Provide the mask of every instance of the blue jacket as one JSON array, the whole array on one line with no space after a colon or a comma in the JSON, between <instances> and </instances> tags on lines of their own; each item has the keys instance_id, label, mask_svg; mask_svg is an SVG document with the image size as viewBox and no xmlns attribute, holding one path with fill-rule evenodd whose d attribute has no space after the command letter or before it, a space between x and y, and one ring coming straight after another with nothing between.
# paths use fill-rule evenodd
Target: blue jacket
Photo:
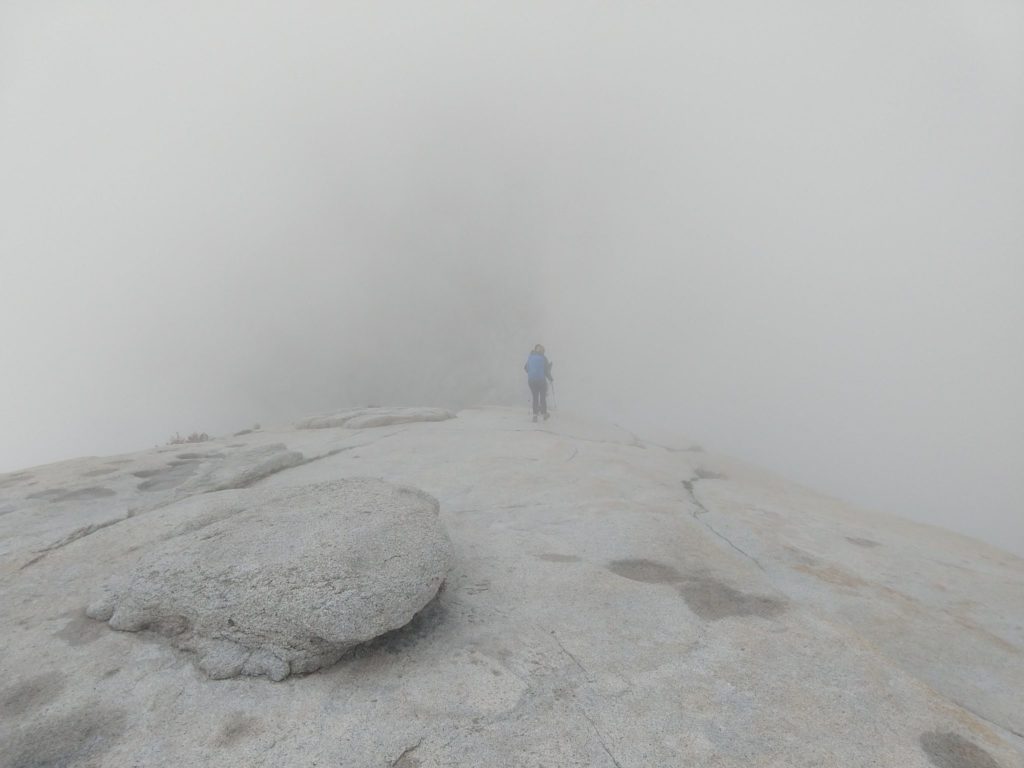
<instances>
[{"instance_id":1,"label":"blue jacket","mask_svg":"<svg viewBox=\"0 0 1024 768\"><path fill-rule=\"evenodd\" d=\"M545 378L552 381L551 371L552 363L548 361L545 355L533 352L530 355L524 367L528 375L529 381L543 381Z\"/></svg>"}]
</instances>

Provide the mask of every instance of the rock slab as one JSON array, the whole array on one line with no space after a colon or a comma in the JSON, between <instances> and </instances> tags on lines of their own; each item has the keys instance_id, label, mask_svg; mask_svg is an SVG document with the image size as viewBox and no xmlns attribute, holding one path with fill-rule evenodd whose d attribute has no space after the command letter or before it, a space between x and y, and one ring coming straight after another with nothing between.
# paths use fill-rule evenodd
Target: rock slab
<instances>
[{"instance_id":1,"label":"rock slab","mask_svg":"<svg viewBox=\"0 0 1024 768\"><path fill-rule=\"evenodd\" d=\"M197 654L199 668L215 679L262 674L275 681L333 664L350 648L404 625L434 598L445 578L451 557L450 543L439 518L437 500L423 492L365 477L316 483L299 487L254 489L237 495L215 515L204 514L201 504L191 524L185 520L179 533L145 554L127 574L116 575L86 613L120 631L152 630L167 638L177 647ZM219 494L210 494L211 505Z\"/></svg>"},{"instance_id":2,"label":"rock slab","mask_svg":"<svg viewBox=\"0 0 1024 768\"><path fill-rule=\"evenodd\" d=\"M416 422L429 422L442 421L455 418L455 414L445 409L433 407L368 407L344 410L335 413L310 417L298 421L295 425L296 429L318 429L342 427L352 429L360 429Z\"/></svg>"}]
</instances>

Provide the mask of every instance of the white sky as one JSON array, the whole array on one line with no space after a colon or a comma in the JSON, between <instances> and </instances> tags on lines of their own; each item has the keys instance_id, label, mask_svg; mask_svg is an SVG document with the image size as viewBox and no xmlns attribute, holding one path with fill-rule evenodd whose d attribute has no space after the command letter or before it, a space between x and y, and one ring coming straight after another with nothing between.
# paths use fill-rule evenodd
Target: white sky
<instances>
[{"instance_id":1,"label":"white sky","mask_svg":"<svg viewBox=\"0 0 1024 768\"><path fill-rule=\"evenodd\" d=\"M856 503L956 528L1024 553L1024 6L1015 0L816 2L613 3L9 2L0 7L0 435L0 469L153 445L175 431L223 432L350 402L467 403L525 398L520 358L540 339L557 363L560 404L679 432Z\"/></svg>"}]
</instances>

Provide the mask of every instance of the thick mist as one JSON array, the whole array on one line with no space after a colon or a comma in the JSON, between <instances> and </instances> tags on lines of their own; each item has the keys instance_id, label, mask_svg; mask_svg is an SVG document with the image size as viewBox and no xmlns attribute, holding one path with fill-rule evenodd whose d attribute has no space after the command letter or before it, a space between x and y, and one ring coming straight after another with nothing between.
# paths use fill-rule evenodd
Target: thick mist
<instances>
[{"instance_id":1,"label":"thick mist","mask_svg":"<svg viewBox=\"0 0 1024 768\"><path fill-rule=\"evenodd\" d=\"M386 403L474 405L528 402L521 367L529 347L543 341L555 363L558 405L650 431L673 431L858 504L949 527L1024 553L1024 137L1024 7L1008 0L914 2L388 4L264 3L5 3L0 10L0 306L4 363L0 386L0 471L79 455L139 449L191 430L221 433L347 404Z\"/></svg>"}]
</instances>

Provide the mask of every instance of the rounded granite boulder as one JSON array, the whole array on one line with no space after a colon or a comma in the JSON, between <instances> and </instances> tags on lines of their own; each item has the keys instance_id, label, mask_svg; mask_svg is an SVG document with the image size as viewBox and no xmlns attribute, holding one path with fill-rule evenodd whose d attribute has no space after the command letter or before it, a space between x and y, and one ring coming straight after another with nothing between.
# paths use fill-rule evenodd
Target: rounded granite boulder
<instances>
[{"instance_id":1,"label":"rounded granite boulder","mask_svg":"<svg viewBox=\"0 0 1024 768\"><path fill-rule=\"evenodd\" d=\"M423 492L373 479L341 479L299 487L254 489L239 497L234 512L210 517L197 510L195 522L144 555L130 572L114 578L102 596L88 607L87 614L121 631L151 630L169 638L176 647L197 653L199 666L211 679L260 674L276 680L333 664L350 648L408 623L436 595L445 578L451 555L450 543L439 518L437 501Z\"/></svg>"}]
</instances>

